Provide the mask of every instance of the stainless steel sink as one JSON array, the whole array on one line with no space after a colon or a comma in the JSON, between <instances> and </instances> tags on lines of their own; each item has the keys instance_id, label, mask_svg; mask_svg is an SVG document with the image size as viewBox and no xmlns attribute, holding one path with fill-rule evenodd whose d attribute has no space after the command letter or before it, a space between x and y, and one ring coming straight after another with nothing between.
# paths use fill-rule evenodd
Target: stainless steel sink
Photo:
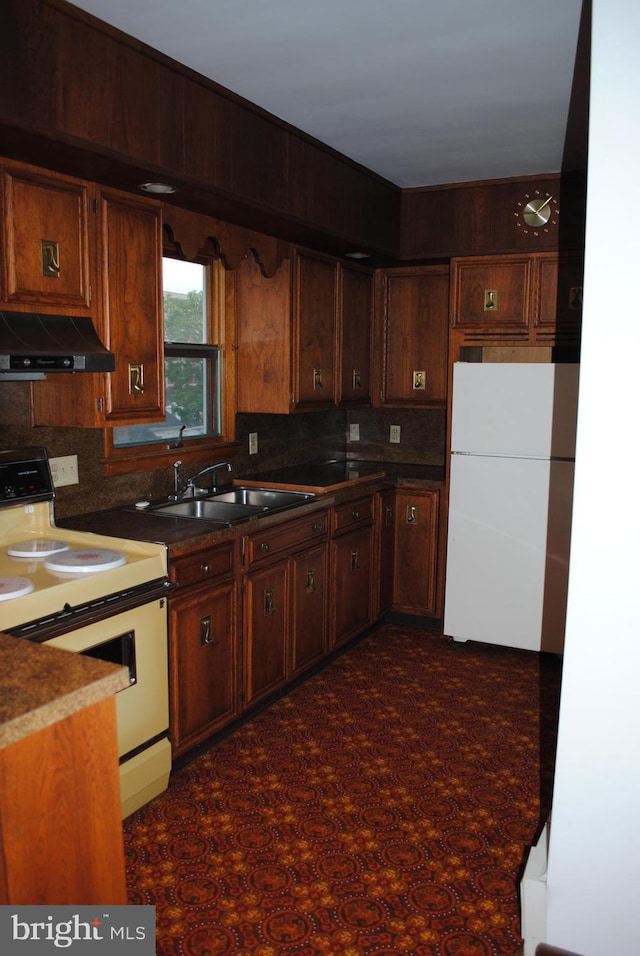
<instances>
[{"instance_id":1,"label":"stainless steel sink","mask_svg":"<svg viewBox=\"0 0 640 956\"><path fill-rule=\"evenodd\" d=\"M228 525L237 523L264 512L263 508L245 505L236 505L232 503L218 501L212 498L195 498L167 504L163 504L152 509L155 514L168 517L177 517L197 519Z\"/></svg>"},{"instance_id":2,"label":"stainless steel sink","mask_svg":"<svg viewBox=\"0 0 640 956\"><path fill-rule=\"evenodd\" d=\"M315 494L238 486L226 491L221 491L205 497L191 498L176 502L156 504L150 509L158 516L197 519L223 525L233 525L262 514L280 511L302 504L314 498Z\"/></svg>"},{"instance_id":3,"label":"stainless steel sink","mask_svg":"<svg viewBox=\"0 0 640 956\"><path fill-rule=\"evenodd\" d=\"M276 490L272 489L241 486L237 486L227 491L218 492L212 500L237 504L254 506L269 510L277 509L303 503L314 498L313 494L301 492Z\"/></svg>"}]
</instances>

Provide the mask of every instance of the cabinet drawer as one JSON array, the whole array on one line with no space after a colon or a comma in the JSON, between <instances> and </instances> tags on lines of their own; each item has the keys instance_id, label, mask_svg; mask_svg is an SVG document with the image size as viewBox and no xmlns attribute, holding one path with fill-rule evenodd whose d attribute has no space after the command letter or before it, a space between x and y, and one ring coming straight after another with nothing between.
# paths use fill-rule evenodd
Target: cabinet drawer
<instances>
[{"instance_id":1,"label":"cabinet drawer","mask_svg":"<svg viewBox=\"0 0 640 956\"><path fill-rule=\"evenodd\" d=\"M331 514L331 531L334 536L353 528L360 526L373 520L373 499L371 495L369 497L358 499L333 508Z\"/></svg>"},{"instance_id":2,"label":"cabinet drawer","mask_svg":"<svg viewBox=\"0 0 640 956\"><path fill-rule=\"evenodd\" d=\"M276 525L250 536L245 539L245 563L247 567L253 566L283 552L290 553L300 547L319 539L327 534L328 524L328 514L323 510L281 525Z\"/></svg>"},{"instance_id":3,"label":"cabinet drawer","mask_svg":"<svg viewBox=\"0 0 640 956\"><path fill-rule=\"evenodd\" d=\"M234 569L234 541L229 541L215 547L198 551L170 561L170 579L183 587L206 582L233 573Z\"/></svg>"}]
</instances>

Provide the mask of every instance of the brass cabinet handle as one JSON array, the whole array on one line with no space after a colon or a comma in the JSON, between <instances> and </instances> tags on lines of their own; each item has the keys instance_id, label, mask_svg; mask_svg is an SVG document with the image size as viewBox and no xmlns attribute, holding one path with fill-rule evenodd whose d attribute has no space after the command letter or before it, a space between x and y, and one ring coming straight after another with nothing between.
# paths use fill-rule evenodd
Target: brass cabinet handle
<instances>
[{"instance_id":1,"label":"brass cabinet handle","mask_svg":"<svg viewBox=\"0 0 640 956\"><path fill-rule=\"evenodd\" d=\"M417 524L418 520L418 509L416 505L412 504L408 504L406 508L406 522L409 524Z\"/></svg>"},{"instance_id":2,"label":"brass cabinet handle","mask_svg":"<svg viewBox=\"0 0 640 956\"><path fill-rule=\"evenodd\" d=\"M484 311L498 311L498 289L484 289L484 305L483 307Z\"/></svg>"},{"instance_id":3,"label":"brass cabinet handle","mask_svg":"<svg viewBox=\"0 0 640 956\"><path fill-rule=\"evenodd\" d=\"M359 565L359 554L357 549L353 549L351 553L351 571L359 570L360 566Z\"/></svg>"},{"instance_id":4,"label":"brass cabinet handle","mask_svg":"<svg viewBox=\"0 0 640 956\"><path fill-rule=\"evenodd\" d=\"M273 588L266 588L264 594L264 612L265 616L271 615L276 613L276 608L275 597Z\"/></svg>"},{"instance_id":5,"label":"brass cabinet handle","mask_svg":"<svg viewBox=\"0 0 640 956\"><path fill-rule=\"evenodd\" d=\"M391 527L393 523L393 509L387 506L385 509L385 527Z\"/></svg>"},{"instance_id":6,"label":"brass cabinet handle","mask_svg":"<svg viewBox=\"0 0 640 956\"><path fill-rule=\"evenodd\" d=\"M129 388L130 394L141 394L145 392L144 373L144 367L143 363L129 363Z\"/></svg>"},{"instance_id":7,"label":"brass cabinet handle","mask_svg":"<svg viewBox=\"0 0 640 956\"><path fill-rule=\"evenodd\" d=\"M313 389L315 390L323 388L322 368L313 368Z\"/></svg>"},{"instance_id":8,"label":"brass cabinet handle","mask_svg":"<svg viewBox=\"0 0 640 956\"><path fill-rule=\"evenodd\" d=\"M205 562L201 563L200 568L201 573L205 575L210 573L211 569L210 565L208 563Z\"/></svg>"},{"instance_id":9,"label":"brass cabinet handle","mask_svg":"<svg viewBox=\"0 0 640 956\"><path fill-rule=\"evenodd\" d=\"M265 553L269 553L270 549L270 544L266 542L262 542L260 547L262 552Z\"/></svg>"},{"instance_id":10,"label":"brass cabinet handle","mask_svg":"<svg viewBox=\"0 0 640 956\"><path fill-rule=\"evenodd\" d=\"M310 568L307 572L306 585L306 593L312 593L316 591L317 587L315 579L315 570Z\"/></svg>"},{"instance_id":11,"label":"brass cabinet handle","mask_svg":"<svg viewBox=\"0 0 640 956\"><path fill-rule=\"evenodd\" d=\"M321 533L323 530L323 525L319 522L314 522L312 528L313 532L317 534L317 533Z\"/></svg>"},{"instance_id":12,"label":"brass cabinet handle","mask_svg":"<svg viewBox=\"0 0 640 956\"><path fill-rule=\"evenodd\" d=\"M60 266L59 245L58 241L42 239L40 243L41 247L41 273L43 277L60 278L61 272Z\"/></svg>"},{"instance_id":13,"label":"brass cabinet handle","mask_svg":"<svg viewBox=\"0 0 640 956\"><path fill-rule=\"evenodd\" d=\"M352 388L355 390L362 388L361 378L361 374L360 370L353 369L352 376Z\"/></svg>"},{"instance_id":14,"label":"brass cabinet handle","mask_svg":"<svg viewBox=\"0 0 640 956\"><path fill-rule=\"evenodd\" d=\"M352 517L355 519L359 518L360 514L358 510L355 507L352 511Z\"/></svg>"},{"instance_id":15,"label":"brass cabinet handle","mask_svg":"<svg viewBox=\"0 0 640 956\"><path fill-rule=\"evenodd\" d=\"M214 637L212 629L211 616L208 615L201 618L200 623L200 646L214 646L219 643Z\"/></svg>"}]
</instances>

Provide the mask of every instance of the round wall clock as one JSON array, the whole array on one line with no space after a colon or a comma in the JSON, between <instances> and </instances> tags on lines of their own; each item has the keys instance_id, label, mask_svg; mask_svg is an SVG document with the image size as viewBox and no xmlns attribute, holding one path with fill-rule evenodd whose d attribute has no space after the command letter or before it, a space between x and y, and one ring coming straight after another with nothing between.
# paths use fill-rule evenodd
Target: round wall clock
<instances>
[{"instance_id":1,"label":"round wall clock","mask_svg":"<svg viewBox=\"0 0 640 956\"><path fill-rule=\"evenodd\" d=\"M514 213L518 226L524 234L530 234L534 236L549 232L558 225L559 211L558 201L551 193L538 190L534 190L530 193L526 193L521 201L517 202L517 207Z\"/></svg>"}]
</instances>

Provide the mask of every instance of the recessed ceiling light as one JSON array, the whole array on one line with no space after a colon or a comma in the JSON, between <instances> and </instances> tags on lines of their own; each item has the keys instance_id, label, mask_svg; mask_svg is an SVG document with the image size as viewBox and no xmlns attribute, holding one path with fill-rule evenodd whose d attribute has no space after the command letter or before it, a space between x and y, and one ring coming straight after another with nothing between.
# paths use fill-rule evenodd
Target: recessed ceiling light
<instances>
[{"instance_id":1,"label":"recessed ceiling light","mask_svg":"<svg viewBox=\"0 0 640 956\"><path fill-rule=\"evenodd\" d=\"M167 183L159 182L147 182L140 184L139 188L146 192L156 194L171 194L177 191L175 187Z\"/></svg>"},{"instance_id":2,"label":"recessed ceiling light","mask_svg":"<svg viewBox=\"0 0 640 956\"><path fill-rule=\"evenodd\" d=\"M358 251L354 251L352 252L346 253L346 257L354 259L366 259L370 258L370 255L364 252Z\"/></svg>"}]
</instances>

